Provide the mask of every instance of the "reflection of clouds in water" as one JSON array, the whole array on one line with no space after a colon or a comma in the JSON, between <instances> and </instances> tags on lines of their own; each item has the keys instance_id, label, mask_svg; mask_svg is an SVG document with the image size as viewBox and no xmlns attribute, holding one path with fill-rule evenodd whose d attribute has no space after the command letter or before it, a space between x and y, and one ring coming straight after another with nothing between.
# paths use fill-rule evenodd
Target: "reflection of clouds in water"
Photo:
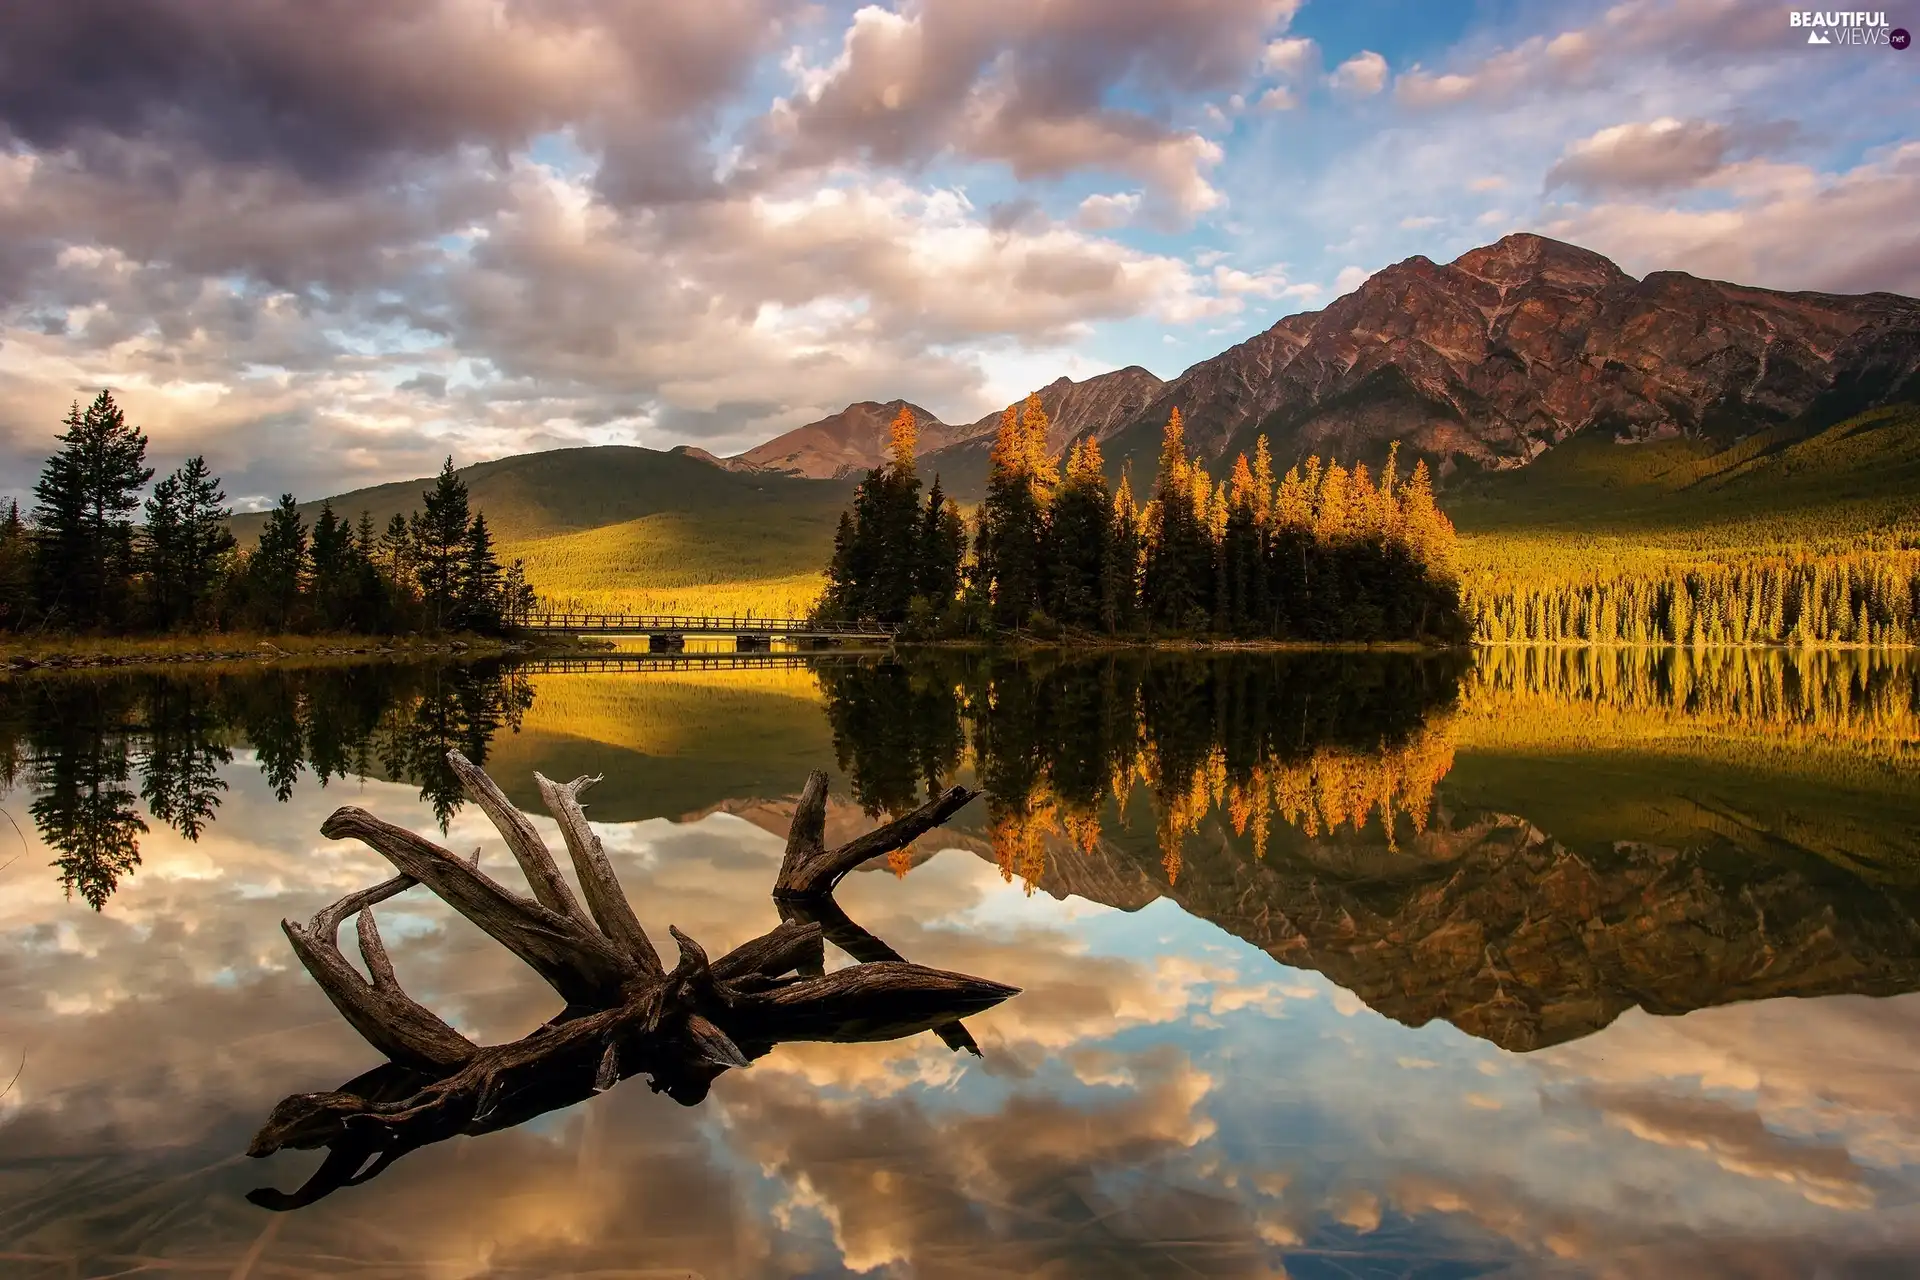
<instances>
[{"instance_id":1,"label":"reflection of clouds in water","mask_svg":"<svg viewBox=\"0 0 1920 1280\"><path fill-rule=\"evenodd\" d=\"M974 854L938 853L901 880L883 872L853 875L840 896L850 913L915 961L1021 984L1023 995L970 1021L988 1057L953 1055L929 1036L875 1046L790 1045L719 1083L708 1106L685 1111L634 1085L524 1129L416 1153L380 1181L285 1221L272 1256L383 1260L438 1276L685 1265L717 1277L898 1264L926 1275L961 1269L1267 1275L1287 1251L1353 1246L1496 1259L1511 1251L1617 1274L1711 1274L1743 1237L1825 1242L1842 1251L1906 1229L1888 1206L1908 1199L1920 1135L1920 997L1733 1005L1669 1020L1630 1013L1593 1038L1516 1058L1438 1022L1417 1031L1379 1018L1318 974L1291 971L1163 900L1132 914L1022 892ZM266 1181L288 1186L312 1166L311 1155L229 1163L273 1102L290 1090L333 1087L372 1061L292 959L277 925L387 872L370 851L318 838L319 821L338 803L359 803L438 839L415 788L374 782L302 788L280 806L238 765L222 820L195 846L156 828L142 870L99 914L63 901L38 844L0 879L0 1068L16 1045L29 1049L29 1068L1 1115L7 1157L62 1169L73 1200L0 1245L239 1255L262 1225L237 1195ZM674 923L715 951L755 935L777 918L767 894L782 840L722 813L688 824L651 821L599 829L652 935ZM406 987L483 1039L510 1039L553 1011L556 999L525 968L423 891L380 908ZM213 1198L209 1217L158 1231L80 1205L168 1177L147 1196ZM483 817L463 810L444 841L511 883L518 874ZM36 1191L0 1164L0 1206ZM88 1173L73 1153L124 1152ZM1697 1236L1724 1242L1679 1257L1676 1242Z\"/></svg>"}]
</instances>

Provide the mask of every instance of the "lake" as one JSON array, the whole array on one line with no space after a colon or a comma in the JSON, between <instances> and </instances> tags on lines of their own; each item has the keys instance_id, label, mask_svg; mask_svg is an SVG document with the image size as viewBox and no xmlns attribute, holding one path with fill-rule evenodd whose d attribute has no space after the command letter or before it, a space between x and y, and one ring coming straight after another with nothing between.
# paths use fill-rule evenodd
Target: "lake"
<instances>
[{"instance_id":1,"label":"lake","mask_svg":"<svg viewBox=\"0 0 1920 1280\"><path fill-rule=\"evenodd\" d=\"M1920 1271L1920 662L1902 653L1485 649L1472 656L1388 654L774 656L751 662L282 666L50 673L0 681L0 1120L0 1276L70 1277L159 1272L229 1277L1283 1276L1318 1277L1893 1275ZM979 1057L926 1033L874 1044L784 1043L685 1107L635 1081L500 1132L442 1141L291 1213L256 1208L249 1191L298 1188L321 1161L314 1151L246 1158L248 1141L283 1096L335 1088L379 1062L298 964L280 927L392 872L370 849L319 834L329 812L353 803L526 884L445 761L451 748L482 764L557 851L562 845L532 778L603 774L586 810L647 932L670 955L669 924L718 954L779 922L770 889L807 771L831 773L828 843L848 839L955 781L988 789L944 828L849 876L837 896L848 915L910 960L1022 988L966 1023ZM477 1042L513 1040L562 1005L530 969L418 886L378 908L402 987Z\"/></svg>"}]
</instances>

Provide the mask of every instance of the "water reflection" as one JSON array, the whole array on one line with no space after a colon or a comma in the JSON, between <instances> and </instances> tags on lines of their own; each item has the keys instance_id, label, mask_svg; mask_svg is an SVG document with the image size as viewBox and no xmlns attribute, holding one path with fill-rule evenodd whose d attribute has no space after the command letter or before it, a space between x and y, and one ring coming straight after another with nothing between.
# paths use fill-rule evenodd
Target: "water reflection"
<instances>
[{"instance_id":1,"label":"water reflection","mask_svg":"<svg viewBox=\"0 0 1920 1280\"><path fill-rule=\"evenodd\" d=\"M1120 655L1079 662L952 661L938 667L822 673L839 756L870 813L911 804L919 784L971 772L991 791L980 851L1028 889L1134 910L1163 897L1286 963L1323 972L1378 1011L1416 1028L1438 1018L1510 1050L1530 1051L1593 1033L1635 1006L1666 1015L1743 999L1920 990L1920 904L1910 779L1920 694L1912 665L1860 655L1492 652L1469 672L1447 659L1338 655L1190 659ZM1807 828L1875 821L1872 798L1848 796L1847 816L1777 810L1779 787L1727 770L1777 757L1780 738L1791 739L1803 783L1824 767L1807 752L1819 743L1853 750L1829 771L1854 778L1874 754L1888 761L1880 835L1837 842ZM1671 748L1679 735L1702 753L1660 762L1666 792L1650 817L1610 803L1594 776L1619 771L1595 750ZM1479 763L1469 788L1444 787L1460 756L1511 751L1522 740L1539 754L1503 785L1487 786ZM1908 862L1874 866L1862 852L1905 842ZM1572 777L1542 777L1545 738ZM1570 809L1569 833L1552 827Z\"/></svg>"},{"instance_id":2,"label":"water reflection","mask_svg":"<svg viewBox=\"0 0 1920 1280\"><path fill-rule=\"evenodd\" d=\"M445 762L450 749L484 762L495 733L516 728L533 695L526 677L497 663L454 665L367 665L101 675L64 675L0 681L0 775L9 790L23 778L36 796L29 809L67 892L98 910L140 863L140 838L150 829L137 810L136 796L153 819L196 842L217 814L229 784L219 776L238 748L250 751L277 800L287 800L306 771L322 787L335 778L376 776L417 784L443 829L460 806L460 786Z\"/></svg>"},{"instance_id":3,"label":"water reflection","mask_svg":"<svg viewBox=\"0 0 1920 1280\"><path fill-rule=\"evenodd\" d=\"M989 661L962 655L840 673L525 674L521 731L492 738L492 770L536 816L529 776L606 772L589 815L648 930L677 925L719 954L781 923L766 892L805 769L841 757L829 829L852 835L946 780L993 782L997 806L840 890L847 914L915 962L1017 982L1023 995L969 1021L979 1060L925 1035L879 1045L782 1045L687 1110L630 1085L508 1131L423 1148L379 1179L290 1215L264 1215L243 1198L257 1185L298 1186L315 1155L238 1159L259 1120L288 1089L328 1089L368 1067L370 1053L290 959L278 927L388 873L377 857L312 834L337 803L356 802L513 875L485 819L388 777L376 750L342 753L323 790L306 728L286 800L228 696L171 719L183 767L148 788L145 704L104 720L128 741L122 780L144 861L97 913L63 895L46 865L62 853L27 815L46 794L27 764L56 743L59 715L25 729L23 681L5 687L0 752L29 847L0 880L0 1078L28 1065L0 1106L0 1275L92 1276L165 1269L227 1275L387 1274L526 1278L571 1274L1233 1276L1909 1274L1920 1257L1920 993L1914 993L1920 804L1913 659L1880 655L1488 651L1465 671L1390 655ZM557 995L417 888L380 918L401 982L476 1042L507 1040L561 1011Z\"/></svg>"}]
</instances>

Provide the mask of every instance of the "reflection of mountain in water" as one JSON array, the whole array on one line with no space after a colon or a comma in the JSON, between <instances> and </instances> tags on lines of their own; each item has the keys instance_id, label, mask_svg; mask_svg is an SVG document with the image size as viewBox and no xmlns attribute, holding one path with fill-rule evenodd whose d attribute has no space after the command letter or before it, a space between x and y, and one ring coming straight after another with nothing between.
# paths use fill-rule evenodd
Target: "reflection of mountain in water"
<instances>
[{"instance_id":1,"label":"reflection of mountain in water","mask_svg":"<svg viewBox=\"0 0 1920 1280\"><path fill-rule=\"evenodd\" d=\"M1382 1013L1415 1027L1438 1017L1511 1050L1537 1049L1595 1032L1635 1005L1664 1015L1746 999L1850 993L1886 995L1920 988L1920 893L1905 876L1868 875L1817 843L1795 842L1662 792L1656 799L1660 828L1685 830L1678 842L1626 838L1642 815L1613 814L1609 838L1565 843L1511 811L1530 807L1524 792L1470 807L1446 800L1460 717L1446 670L1412 657L1373 655L1352 659L1126 659L1064 664L975 663L942 679L883 670L824 679L841 759L871 811L898 809L926 779L969 765L993 793L987 824L970 846L1034 890L1135 909L1164 896L1293 966L1320 971ZM906 742L919 720L931 722L934 759ZM1774 718L1809 718L1778 697L1762 700ZM1858 713L1878 723L1883 707L1861 698Z\"/></svg>"},{"instance_id":2,"label":"reflection of mountain in water","mask_svg":"<svg viewBox=\"0 0 1920 1280\"><path fill-rule=\"evenodd\" d=\"M1036 884L1042 891L1133 909L1162 896L1293 966L1319 971L1385 1015L1415 1027L1437 1018L1513 1051L1546 1047L1598 1031L1631 1006L1666 1015L1747 999L1851 993L1888 996L1920 987L1920 895L1880 890L1815 860L1757 861L1738 849L1680 850L1622 843L1603 856L1579 856L1517 816L1505 814L1452 815L1439 810L1422 833L1400 840L1398 850L1360 836L1292 840L1263 859L1252 858L1215 823L1188 844L1182 874L1170 885L1151 849L1131 851L1108 839L1086 854L1061 849Z\"/></svg>"}]
</instances>

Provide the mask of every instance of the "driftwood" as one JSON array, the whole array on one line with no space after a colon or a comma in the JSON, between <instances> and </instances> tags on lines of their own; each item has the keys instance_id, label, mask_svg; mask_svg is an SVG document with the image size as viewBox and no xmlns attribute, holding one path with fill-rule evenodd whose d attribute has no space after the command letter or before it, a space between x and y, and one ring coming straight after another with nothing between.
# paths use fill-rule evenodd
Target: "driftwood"
<instances>
[{"instance_id":1,"label":"driftwood","mask_svg":"<svg viewBox=\"0 0 1920 1280\"><path fill-rule=\"evenodd\" d=\"M468 795L499 829L533 892L529 899L494 881L477 864L356 807L342 807L322 825L327 838L357 838L385 857L400 874L321 909L307 925L282 922L296 955L348 1023L388 1060L333 1091L295 1094L278 1104L247 1150L258 1158L282 1149L328 1149L325 1160L296 1193L257 1189L247 1198L269 1209L292 1209L376 1176L409 1151L453 1136L492 1132L604 1091L631 1075L647 1074L652 1088L688 1106L702 1101L715 1077L770 1052L779 1041L882 1041L933 1029L952 1048L980 1052L958 1019L1016 995L1014 986L914 965L849 919L829 895L858 864L901 848L945 821L979 793L955 786L914 812L833 850L823 845L827 775L810 774L794 818L774 894L783 922L713 961L698 943L671 927L677 961L669 971L639 922L579 804L590 777L563 784L534 775L543 801L559 825L582 890L576 895L533 826L480 770L455 751L447 758ZM517 1041L479 1047L403 991L382 942L372 908L414 885L424 885L538 973L566 1003L561 1012ZM341 954L337 931L353 915L366 977ZM831 940L860 963L825 973L824 942Z\"/></svg>"}]
</instances>

